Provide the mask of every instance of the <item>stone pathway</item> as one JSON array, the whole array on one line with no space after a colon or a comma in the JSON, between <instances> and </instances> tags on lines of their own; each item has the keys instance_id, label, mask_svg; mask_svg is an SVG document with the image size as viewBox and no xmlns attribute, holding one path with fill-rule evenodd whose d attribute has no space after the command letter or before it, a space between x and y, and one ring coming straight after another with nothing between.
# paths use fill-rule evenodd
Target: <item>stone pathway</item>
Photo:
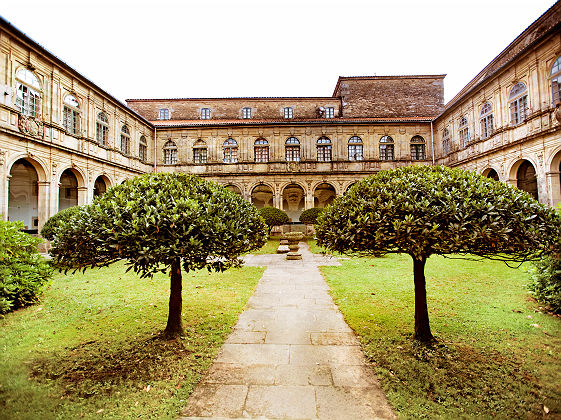
<instances>
[{"instance_id":1,"label":"stone pathway","mask_svg":"<svg viewBox=\"0 0 561 420\"><path fill-rule=\"evenodd\" d=\"M340 265L336 259L312 254L306 244L300 243L303 259L299 261L287 261L284 255L248 255L245 265L268 266L248 304L248 309L240 315L238 322L220 352L215 362L189 398L187 407L183 410L181 419L239 419L243 418L276 419L380 419L395 418L393 411L365 359L356 337L343 318L328 292L328 287L320 273L317 265Z\"/></svg>"}]
</instances>

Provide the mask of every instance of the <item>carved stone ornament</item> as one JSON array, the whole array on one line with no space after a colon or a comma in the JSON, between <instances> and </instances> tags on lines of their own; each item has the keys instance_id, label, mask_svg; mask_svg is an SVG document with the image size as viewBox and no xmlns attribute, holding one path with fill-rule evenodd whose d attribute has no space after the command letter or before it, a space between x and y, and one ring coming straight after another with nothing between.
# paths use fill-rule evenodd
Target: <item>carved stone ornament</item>
<instances>
[{"instance_id":1,"label":"carved stone ornament","mask_svg":"<svg viewBox=\"0 0 561 420\"><path fill-rule=\"evenodd\" d=\"M44 126L42 122L35 119L35 118L19 115L18 123L18 127L20 131L24 134L34 137L43 139L44 135Z\"/></svg>"},{"instance_id":2,"label":"carved stone ornament","mask_svg":"<svg viewBox=\"0 0 561 420\"><path fill-rule=\"evenodd\" d=\"M6 151L0 149L0 166L4 165L5 161L5 159Z\"/></svg>"},{"instance_id":3,"label":"carved stone ornament","mask_svg":"<svg viewBox=\"0 0 561 420\"><path fill-rule=\"evenodd\" d=\"M298 167L300 166L298 162L289 162L287 166L288 171L292 172L296 172L299 171L300 168Z\"/></svg>"},{"instance_id":4,"label":"carved stone ornament","mask_svg":"<svg viewBox=\"0 0 561 420\"><path fill-rule=\"evenodd\" d=\"M557 105L554 112L555 119L560 123L561 123L561 104L557 104Z\"/></svg>"}]
</instances>

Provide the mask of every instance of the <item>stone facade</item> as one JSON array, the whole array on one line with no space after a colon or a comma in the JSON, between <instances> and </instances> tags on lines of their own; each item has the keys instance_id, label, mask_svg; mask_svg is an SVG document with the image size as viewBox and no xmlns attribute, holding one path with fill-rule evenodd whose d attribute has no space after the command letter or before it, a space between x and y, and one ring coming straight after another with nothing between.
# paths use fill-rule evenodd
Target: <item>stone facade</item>
<instances>
[{"instance_id":1,"label":"stone facade","mask_svg":"<svg viewBox=\"0 0 561 420\"><path fill-rule=\"evenodd\" d=\"M303 209L327 205L359 179L380 170L415 164L426 165L438 164L471 169L529 191L545 204L554 205L561 203L561 91L561 3L557 3L530 26L470 82L450 103L443 105L443 75L339 77L331 97L241 98L132 99L121 103L5 21L0 19L0 171L0 215L11 220L22 220L28 231L36 232L51 215L72 205L89 203L109 187L146 172L179 171L200 175L225 185L259 207L270 205L286 210L295 221Z\"/></svg>"}]
</instances>

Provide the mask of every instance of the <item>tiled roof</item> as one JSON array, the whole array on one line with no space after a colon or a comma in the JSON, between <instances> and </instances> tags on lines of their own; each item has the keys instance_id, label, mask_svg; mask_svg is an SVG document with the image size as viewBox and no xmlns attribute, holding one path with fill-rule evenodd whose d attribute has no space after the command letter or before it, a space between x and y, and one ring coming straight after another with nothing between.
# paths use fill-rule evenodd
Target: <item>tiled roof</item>
<instances>
[{"instance_id":1,"label":"tiled roof","mask_svg":"<svg viewBox=\"0 0 561 420\"><path fill-rule=\"evenodd\" d=\"M336 97L227 97L223 98L164 98L130 99L126 99L126 102L157 102L180 101L198 102L203 101L227 101L250 100L265 101L269 100L276 101L283 101L287 100L296 101L305 101L330 100L337 101L340 99Z\"/></svg>"},{"instance_id":2,"label":"tiled roof","mask_svg":"<svg viewBox=\"0 0 561 420\"><path fill-rule=\"evenodd\" d=\"M328 119L324 118L312 119L212 119L202 120L198 119L194 120L155 120L150 122L157 127L201 126L239 125L256 125L279 124L327 124L331 125L336 124L342 124L388 122L429 122L433 120L433 117L382 117L378 118L336 118Z\"/></svg>"}]
</instances>

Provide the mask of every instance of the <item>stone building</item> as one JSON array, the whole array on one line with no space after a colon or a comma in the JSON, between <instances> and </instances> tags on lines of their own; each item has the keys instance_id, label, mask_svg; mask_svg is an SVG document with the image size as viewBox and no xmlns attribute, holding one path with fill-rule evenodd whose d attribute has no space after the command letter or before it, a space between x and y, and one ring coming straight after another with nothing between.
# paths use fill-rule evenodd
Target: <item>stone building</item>
<instances>
[{"instance_id":1,"label":"stone building","mask_svg":"<svg viewBox=\"0 0 561 420\"><path fill-rule=\"evenodd\" d=\"M445 106L443 98L443 75L339 77L332 95L325 97L130 99L126 106L5 21L0 19L0 182L0 214L10 220L22 220L29 231L36 232L49 217L65 207L89 202L110 187L145 172L178 171L196 174L217 181L260 207L271 205L285 210L294 221L305 208L327 205L359 179L380 170L414 164L441 164L469 169L520 187L551 206L561 203L561 112L560 105L561 57L561 4L557 2L508 46Z\"/></svg>"}]
</instances>

